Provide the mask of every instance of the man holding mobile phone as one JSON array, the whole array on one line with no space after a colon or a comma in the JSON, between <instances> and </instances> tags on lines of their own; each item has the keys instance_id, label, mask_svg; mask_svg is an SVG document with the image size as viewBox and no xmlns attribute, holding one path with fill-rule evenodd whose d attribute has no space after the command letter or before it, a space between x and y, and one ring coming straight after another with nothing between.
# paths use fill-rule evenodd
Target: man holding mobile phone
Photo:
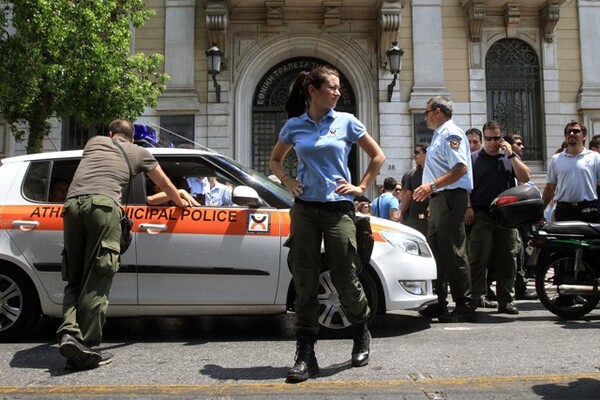
<instances>
[{"instance_id":1,"label":"man holding mobile phone","mask_svg":"<svg viewBox=\"0 0 600 400\"><path fill-rule=\"evenodd\" d=\"M518 250L517 229L505 228L490 215L489 207L494 198L507 189L516 185L515 177L519 182L525 182L530 179L531 173L528 167L522 162L509 143L503 139L500 124L492 120L487 122L483 127L484 146L472 154L473 174L473 188L471 192L464 222L472 226L469 238L469 262L471 271L472 293L475 306L479 304L478 300L487 293L486 276L486 265L490 260L493 245L497 287L498 313L517 314L520 312L513 303L515 278L517 269L516 258Z\"/></svg>"}]
</instances>

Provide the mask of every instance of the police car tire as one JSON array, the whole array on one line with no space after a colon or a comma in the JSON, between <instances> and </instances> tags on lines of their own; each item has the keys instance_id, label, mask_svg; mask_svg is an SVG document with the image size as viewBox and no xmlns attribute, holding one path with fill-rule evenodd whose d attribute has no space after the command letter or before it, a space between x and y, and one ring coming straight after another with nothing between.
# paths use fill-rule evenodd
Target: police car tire
<instances>
[{"instance_id":1,"label":"police car tire","mask_svg":"<svg viewBox=\"0 0 600 400\"><path fill-rule=\"evenodd\" d=\"M363 268L358 276L366 296L371 312L367 322L370 323L374 318L379 308L379 293L375 282L367 268ZM321 329L333 331L349 328L351 325L340 325L329 326L321 324ZM328 267L322 265L321 274L328 272ZM324 313L322 309L320 313Z\"/></svg>"},{"instance_id":2,"label":"police car tire","mask_svg":"<svg viewBox=\"0 0 600 400\"><path fill-rule=\"evenodd\" d=\"M21 338L31 331L33 327L38 321L41 315L38 297L33 285L26 274L11 265L0 264L0 297L9 295L6 299L7 303L1 305L8 312L16 314L16 320L10 320L0 312L0 342L6 342Z\"/></svg>"}]
</instances>

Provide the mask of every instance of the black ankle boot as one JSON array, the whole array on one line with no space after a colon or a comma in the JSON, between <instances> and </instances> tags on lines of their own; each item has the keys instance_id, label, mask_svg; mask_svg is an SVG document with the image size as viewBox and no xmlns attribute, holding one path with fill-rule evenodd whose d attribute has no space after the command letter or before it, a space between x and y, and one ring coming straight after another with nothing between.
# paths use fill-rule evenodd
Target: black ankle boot
<instances>
[{"instance_id":1,"label":"black ankle boot","mask_svg":"<svg viewBox=\"0 0 600 400\"><path fill-rule=\"evenodd\" d=\"M299 382L307 380L309 377L318 373L319 369L314 350L314 345L317 337L309 335L299 335L297 339L296 347L297 346L294 366L289 369L287 375L287 382Z\"/></svg>"},{"instance_id":2,"label":"black ankle boot","mask_svg":"<svg viewBox=\"0 0 600 400\"><path fill-rule=\"evenodd\" d=\"M370 349L370 341L371 337L366 321L365 323L358 325L353 326L353 339L354 343L352 351L352 367L361 367L367 365L369 361Z\"/></svg>"}]
</instances>

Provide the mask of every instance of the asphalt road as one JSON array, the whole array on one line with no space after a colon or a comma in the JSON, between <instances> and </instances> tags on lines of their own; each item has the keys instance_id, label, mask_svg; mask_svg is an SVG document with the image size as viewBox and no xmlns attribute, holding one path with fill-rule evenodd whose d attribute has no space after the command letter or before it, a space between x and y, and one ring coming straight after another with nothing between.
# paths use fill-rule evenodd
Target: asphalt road
<instances>
[{"instance_id":1,"label":"asphalt road","mask_svg":"<svg viewBox=\"0 0 600 400\"><path fill-rule=\"evenodd\" d=\"M492 310L481 310L478 323L444 324L430 321L411 311L376 318L371 327L373 336L371 361L367 367L355 368L350 367L351 340L348 332L323 333L315 348L321 370L315 378L301 384L285 384L284 377L294 358L293 314L270 317L211 317L110 319L105 326L105 348L115 354L114 363L91 371L75 372L64 369L64 359L59 355L54 337L58 320L42 320L37 329L19 342L0 344L0 397L6 399L79 398L152 399L156 398L209 399L547 399L600 399L600 393L600 308L579 321L563 321L548 312L536 301L517 302L522 312L517 316L501 315Z\"/></svg>"}]
</instances>

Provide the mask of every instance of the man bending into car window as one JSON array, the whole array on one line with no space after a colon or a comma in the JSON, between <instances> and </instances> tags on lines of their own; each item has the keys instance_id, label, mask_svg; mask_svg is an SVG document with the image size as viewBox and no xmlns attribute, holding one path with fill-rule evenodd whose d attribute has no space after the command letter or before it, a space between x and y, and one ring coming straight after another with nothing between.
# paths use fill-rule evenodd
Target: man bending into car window
<instances>
[{"instance_id":1,"label":"man bending into car window","mask_svg":"<svg viewBox=\"0 0 600 400\"><path fill-rule=\"evenodd\" d=\"M63 322L57 332L60 354L67 359L67 369L90 369L112 362L113 355L106 351L101 351L96 348L102 342L102 334L113 278L119 267L120 260L121 220L126 217L120 204L124 189L130 181L130 167L134 176L144 171L178 207L188 207L188 202L181 197L172 183L164 173L156 160L148 150L133 144L134 126L127 120L114 120L109 126L108 136L95 136L88 141L84 149L82 158L69 188L64 208L64 241L62 277L66 284L63 301Z\"/></svg>"}]
</instances>

